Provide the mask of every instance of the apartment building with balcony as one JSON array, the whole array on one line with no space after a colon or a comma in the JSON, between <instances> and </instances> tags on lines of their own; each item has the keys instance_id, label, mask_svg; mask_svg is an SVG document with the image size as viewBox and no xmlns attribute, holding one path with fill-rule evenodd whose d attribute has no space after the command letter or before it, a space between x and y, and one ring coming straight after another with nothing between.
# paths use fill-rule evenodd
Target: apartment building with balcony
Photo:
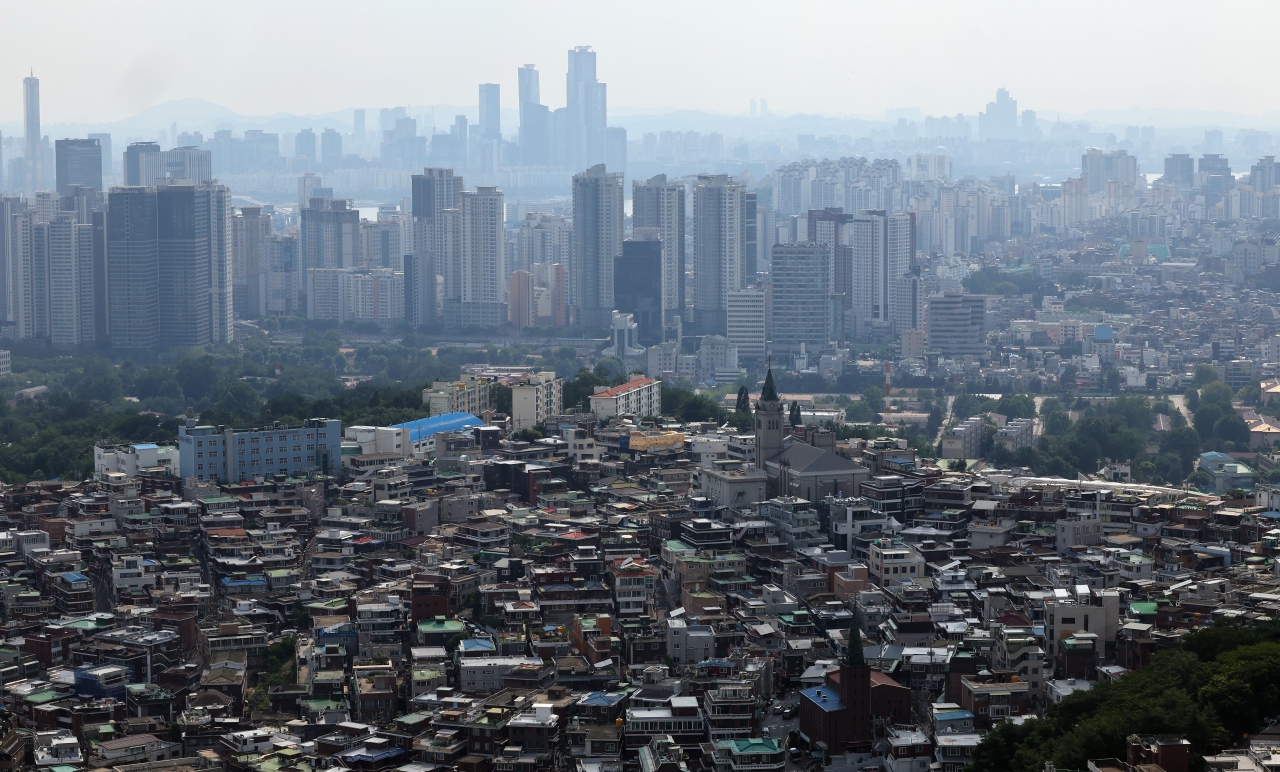
<instances>
[{"instance_id":1,"label":"apartment building with balcony","mask_svg":"<svg viewBox=\"0 0 1280 772\"><path fill-rule=\"evenodd\" d=\"M775 525L780 539L793 551L818 545L824 542L825 538L821 530L818 513L807 500L796 497L776 497L760 505L759 512L761 517Z\"/></svg>"}]
</instances>

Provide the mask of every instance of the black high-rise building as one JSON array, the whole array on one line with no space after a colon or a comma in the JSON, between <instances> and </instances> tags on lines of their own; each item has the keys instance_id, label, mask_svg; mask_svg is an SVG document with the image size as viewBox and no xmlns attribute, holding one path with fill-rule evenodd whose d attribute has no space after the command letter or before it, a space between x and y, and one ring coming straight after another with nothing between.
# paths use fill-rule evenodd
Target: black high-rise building
<instances>
[{"instance_id":1,"label":"black high-rise building","mask_svg":"<svg viewBox=\"0 0 1280 772\"><path fill-rule=\"evenodd\" d=\"M657 238L650 240L628 239L623 242L622 253L616 260L614 271L614 305L618 312L632 314L637 325L637 342L642 346L651 346L662 342L662 276L663 242Z\"/></svg>"}]
</instances>

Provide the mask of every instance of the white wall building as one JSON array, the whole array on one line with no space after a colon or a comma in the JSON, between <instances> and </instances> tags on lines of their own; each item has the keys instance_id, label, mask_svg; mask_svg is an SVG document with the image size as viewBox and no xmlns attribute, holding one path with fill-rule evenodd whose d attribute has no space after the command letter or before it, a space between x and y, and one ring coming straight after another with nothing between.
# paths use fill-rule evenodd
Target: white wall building
<instances>
[{"instance_id":1,"label":"white wall building","mask_svg":"<svg viewBox=\"0 0 1280 772\"><path fill-rule=\"evenodd\" d=\"M656 416L661 414L661 381L650 378L640 378L624 384L610 388L599 387L598 391L590 397L591 411L599 420L621 414L634 414L640 416Z\"/></svg>"},{"instance_id":2,"label":"white wall building","mask_svg":"<svg viewBox=\"0 0 1280 772\"><path fill-rule=\"evenodd\" d=\"M513 429L517 431L540 425L550 416L561 414L563 398L563 379L556 377L554 372L530 373L522 382L512 386L512 413Z\"/></svg>"}]
</instances>

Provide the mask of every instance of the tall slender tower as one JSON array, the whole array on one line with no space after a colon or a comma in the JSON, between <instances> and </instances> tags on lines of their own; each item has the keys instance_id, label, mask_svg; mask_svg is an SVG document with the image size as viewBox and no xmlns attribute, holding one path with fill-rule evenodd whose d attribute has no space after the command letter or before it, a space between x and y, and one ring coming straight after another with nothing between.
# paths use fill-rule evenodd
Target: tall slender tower
<instances>
[{"instance_id":1,"label":"tall slender tower","mask_svg":"<svg viewBox=\"0 0 1280 772\"><path fill-rule=\"evenodd\" d=\"M599 82L596 76L596 53L588 46L580 46L568 52L567 88L566 97L567 123L566 128L567 156L570 167L579 169L592 166L605 161L605 140L607 121L607 93L605 84Z\"/></svg>"},{"instance_id":2,"label":"tall slender tower","mask_svg":"<svg viewBox=\"0 0 1280 772\"><path fill-rule=\"evenodd\" d=\"M614 305L613 286L613 270L615 259L621 254L624 229L624 195L622 174L608 172L604 164L598 164L573 177L573 245L570 268L570 303L574 310L574 324L606 328L610 323Z\"/></svg>"},{"instance_id":3,"label":"tall slender tower","mask_svg":"<svg viewBox=\"0 0 1280 772\"><path fill-rule=\"evenodd\" d=\"M40 104L39 81L33 74L23 80L24 112L24 167L25 175L23 191L28 197L44 187L43 150L40 117Z\"/></svg>"},{"instance_id":4,"label":"tall slender tower","mask_svg":"<svg viewBox=\"0 0 1280 772\"><path fill-rule=\"evenodd\" d=\"M778 454L783 450L783 410L770 368L767 373L755 414L755 457L754 464L758 469L766 470L766 462Z\"/></svg>"},{"instance_id":5,"label":"tall slender tower","mask_svg":"<svg viewBox=\"0 0 1280 772\"><path fill-rule=\"evenodd\" d=\"M662 249L662 317L664 322L685 313L684 277L686 266L685 231L685 186L678 182L669 182L665 174L660 174L645 181L633 181L633 229L657 228L661 231Z\"/></svg>"},{"instance_id":6,"label":"tall slender tower","mask_svg":"<svg viewBox=\"0 0 1280 772\"><path fill-rule=\"evenodd\" d=\"M742 256L745 233L741 221L745 208L745 187L726 175L699 175L694 191L694 242L695 276L694 321L702 334L725 334L727 329L727 301L729 293L741 288Z\"/></svg>"}]
</instances>

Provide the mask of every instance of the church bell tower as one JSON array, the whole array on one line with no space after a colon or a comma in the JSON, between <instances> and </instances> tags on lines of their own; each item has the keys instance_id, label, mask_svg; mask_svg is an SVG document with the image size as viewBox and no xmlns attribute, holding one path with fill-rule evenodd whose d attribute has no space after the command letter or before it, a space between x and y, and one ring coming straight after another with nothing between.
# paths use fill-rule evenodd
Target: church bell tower
<instances>
[{"instance_id":1,"label":"church bell tower","mask_svg":"<svg viewBox=\"0 0 1280 772\"><path fill-rule=\"evenodd\" d=\"M767 373L755 414L755 466L762 470L766 470L766 462L783 451L783 409L774 383L771 368Z\"/></svg>"}]
</instances>

